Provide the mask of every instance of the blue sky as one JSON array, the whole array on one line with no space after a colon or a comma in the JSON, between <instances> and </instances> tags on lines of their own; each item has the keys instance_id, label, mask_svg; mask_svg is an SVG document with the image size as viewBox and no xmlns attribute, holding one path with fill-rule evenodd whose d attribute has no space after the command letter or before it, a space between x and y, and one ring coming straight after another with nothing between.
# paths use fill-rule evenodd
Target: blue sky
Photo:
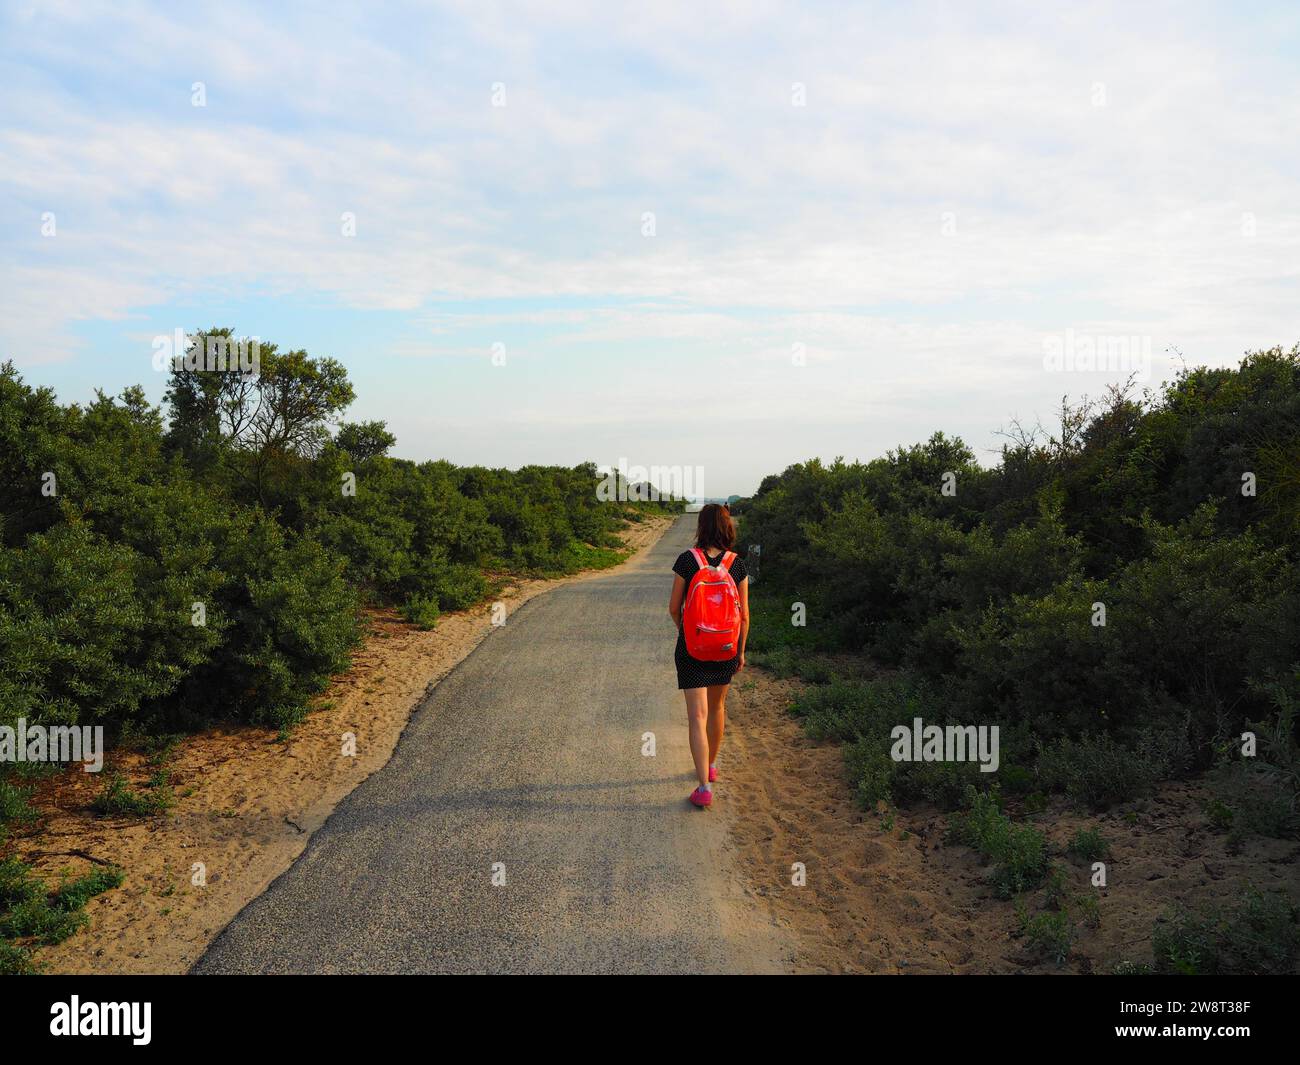
<instances>
[{"instance_id":1,"label":"blue sky","mask_svg":"<svg viewBox=\"0 0 1300 1065\"><path fill-rule=\"evenodd\" d=\"M701 467L709 494L752 491L762 476L810 456L868 458L941 429L961 435L987 459L1010 418L1048 420L1062 394L1094 394L1127 372L1056 372L1043 366L1048 338L1136 336L1149 346L1148 385L1170 376L1175 348L1191 363L1232 364L1247 350L1300 341L1300 10L1292 4L614 4L582 3L321 6L157 5L0 3L0 355L71 402L140 382L158 399L164 383L151 367L153 337L215 324L345 362L360 396L348 416L389 421L402 456L501 465L584 462ZM356 216L356 236L343 235L343 213ZM492 344L505 344L505 365L492 365Z\"/></svg>"}]
</instances>

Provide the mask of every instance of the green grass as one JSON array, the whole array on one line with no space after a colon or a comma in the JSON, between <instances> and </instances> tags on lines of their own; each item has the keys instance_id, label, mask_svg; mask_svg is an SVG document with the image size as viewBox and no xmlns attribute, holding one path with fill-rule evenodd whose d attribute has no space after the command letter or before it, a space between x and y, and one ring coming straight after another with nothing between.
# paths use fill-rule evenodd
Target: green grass
<instances>
[{"instance_id":1,"label":"green grass","mask_svg":"<svg viewBox=\"0 0 1300 1065\"><path fill-rule=\"evenodd\" d=\"M1046 838L1036 828L1014 824L1001 809L996 792L970 794L970 810L955 815L950 822L949 835L952 841L969 846L994 862L992 881L1000 896L1009 897L1040 884L1047 876L1050 868Z\"/></svg>"},{"instance_id":2,"label":"green grass","mask_svg":"<svg viewBox=\"0 0 1300 1065\"><path fill-rule=\"evenodd\" d=\"M1067 850L1086 861L1092 862L1104 860L1109 855L1109 846L1096 828L1082 828L1077 830L1067 846Z\"/></svg>"},{"instance_id":3,"label":"green grass","mask_svg":"<svg viewBox=\"0 0 1300 1065\"><path fill-rule=\"evenodd\" d=\"M630 550L608 546L595 546L588 544L574 542L563 553L563 566L556 572L569 573L584 570L600 570L614 567L627 560L633 554Z\"/></svg>"},{"instance_id":4,"label":"green grass","mask_svg":"<svg viewBox=\"0 0 1300 1065\"><path fill-rule=\"evenodd\" d=\"M168 782L169 775L165 769L155 773L142 791L134 790L120 772L111 773L100 792L91 805L94 811L101 814L146 817L165 813L174 804L174 797Z\"/></svg>"},{"instance_id":5,"label":"green grass","mask_svg":"<svg viewBox=\"0 0 1300 1065\"><path fill-rule=\"evenodd\" d=\"M1251 836L1262 836L1281 839L1295 839L1300 832L1300 813L1297 809L1297 797L1276 775L1266 771L1266 767L1238 762L1223 767L1214 774L1214 797L1206 803L1205 812L1215 827L1227 831L1230 841L1238 843Z\"/></svg>"},{"instance_id":6,"label":"green grass","mask_svg":"<svg viewBox=\"0 0 1300 1065\"><path fill-rule=\"evenodd\" d=\"M125 878L121 869L110 866L97 869L78 879L61 884L55 893L59 906L64 909L80 909L92 898L120 886Z\"/></svg>"},{"instance_id":7,"label":"green grass","mask_svg":"<svg viewBox=\"0 0 1300 1065\"><path fill-rule=\"evenodd\" d=\"M1030 951L1049 958L1059 965L1067 959L1075 938L1075 925L1068 910L1046 911L1030 916L1023 907L1017 910L1020 931L1025 935Z\"/></svg>"},{"instance_id":8,"label":"green grass","mask_svg":"<svg viewBox=\"0 0 1300 1065\"><path fill-rule=\"evenodd\" d=\"M778 678L797 677L812 684L826 684L839 678L833 663L827 660L824 656L790 647L780 647L767 651L750 651L747 644L747 661L768 671Z\"/></svg>"},{"instance_id":9,"label":"green grass","mask_svg":"<svg viewBox=\"0 0 1300 1065\"><path fill-rule=\"evenodd\" d=\"M1264 893L1249 886L1236 903L1228 906L1203 906L1194 910L1178 907L1157 924L1153 933L1153 952L1157 969L1162 972L1190 975L1279 975L1289 973L1300 951L1300 909L1293 900L1280 893Z\"/></svg>"},{"instance_id":10,"label":"green grass","mask_svg":"<svg viewBox=\"0 0 1300 1065\"><path fill-rule=\"evenodd\" d=\"M0 975L32 974L38 971L29 945L16 940L28 940L38 944L49 945L61 942L77 932L88 920L83 908L89 899L122 884L122 871L112 867L96 870L78 879L62 881L53 891L17 856L0 861ZM28 791L7 778L0 781L0 835L9 823L34 820L36 815L27 802Z\"/></svg>"},{"instance_id":11,"label":"green grass","mask_svg":"<svg viewBox=\"0 0 1300 1065\"><path fill-rule=\"evenodd\" d=\"M148 737L144 740L142 745L147 755L147 760L150 765L157 766L162 766L172 759L183 738L181 734L169 733Z\"/></svg>"},{"instance_id":12,"label":"green grass","mask_svg":"<svg viewBox=\"0 0 1300 1065\"><path fill-rule=\"evenodd\" d=\"M33 961L30 949L19 946L0 938L0 976L19 975L34 975L39 971Z\"/></svg>"},{"instance_id":13,"label":"green grass","mask_svg":"<svg viewBox=\"0 0 1300 1065\"><path fill-rule=\"evenodd\" d=\"M1077 894L1073 892L1068 868L1051 862L1045 878L1044 909L1031 916L1023 898L1017 899L1015 909L1021 932L1026 938L1028 951L1041 957L1049 958L1059 966L1066 961L1082 928L1096 929L1101 924L1098 896L1088 891Z\"/></svg>"},{"instance_id":14,"label":"green grass","mask_svg":"<svg viewBox=\"0 0 1300 1065\"><path fill-rule=\"evenodd\" d=\"M802 721L809 736L816 740L845 743L845 765L859 802L869 810L879 801L896 804L923 799L949 811L961 807L969 790L983 790L991 786L994 775L981 773L978 763L966 761L895 761L891 731L900 724L910 725L917 716L931 724L942 720L942 703L927 686L904 673L862 681L840 679L802 691L789 710Z\"/></svg>"},{"instance_id":15,"label":"green grass","mask_svg":"<svg viewBox=\"0 0 1300 1065\"><path fill-rule=\"evenodd\" d=\"M853 743L867 738L888 745L890 730L900 722L910 723L913 717L922 713L919 696L912 689L897 683L885 681L864 684L838 680L801 692L790 707L791 713L802 720L805 730L811 738L821 741Z\"/></svg>"},{"instance_id":16,"label":"green grass","mask_svg":"<svg viewBox=\"0 0 1300 1065\"><path fill-rule=\"evenodd\" d=\"M29 939L43 945L53 945L64 941L83 927L88 921L84 906L91 898L120 886L124 879L123 871L115 867L102 868L76 879L62 881L53 891L22 861L12 857L0 863L0 940ZM0 956L0 971L30 972L30 952L26 946L6 941Z\"/></svg>"},{"instance_id":17,"label":"green grass","mask_svg":"<svg viewBox=\"0 0 1300 1065\"><path fill-rule=\"evenodd\" d=\"M806 653L838 649L823 625L818 625L818 606L799 594L777 589L767 584L752 585L749 598L750 612L750 627L747 650L757 655L774 655L783 649ZM793 605L796 601L805 603L805 624L801 626L791 623L794 616ZM775 658L777 662L790 660Z\"/></svg>"},{"instance_id":18,"label":"green grass","mask_svg":"<svg viewBox=\"0 0 1300 1065\"><path fill-rule=\"evenodd\" d=\"M35 820L36 814L28 802L30 791L6 778L0 778L0 825L12 822L25 823Z\"/></svg>"}]
</instances>

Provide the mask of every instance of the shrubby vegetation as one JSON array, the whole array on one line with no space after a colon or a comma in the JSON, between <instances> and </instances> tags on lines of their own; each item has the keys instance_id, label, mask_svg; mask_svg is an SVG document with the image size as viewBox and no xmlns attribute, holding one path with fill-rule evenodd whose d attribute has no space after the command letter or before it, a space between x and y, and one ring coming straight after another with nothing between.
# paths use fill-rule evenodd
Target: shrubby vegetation
<instances>
[{"instance_id":1,"label":"shrubby vegetation","mask_svg":"<svg viewBox=\"0 0 1300 1065\"><path fill-rule=\"evenodd\" d=\"M970 796L970 809L954 818L950 827L950 837L976 850L994 863L993 882L997 892L1006 897L1016 895L1041 883L1047 876L1051 868L1047 842L1042 833L1032 826L1014 824L1001 809L996 792L976 792Z\"/></svg>"},{"instance_id":2,"label":"shrubby vegetation","mask_svg":"<svg viewBox=\"0 0 1300 1065\"><path fill-rule=\"evenodd\" d=\"M1027 951L1061 964L1081 932L1101 922L1097 895L1073 890L1063 856L1085 863L1107 860L1110 845L1095 828L1079 829L1059 854L1035 823L1051 791L1084 809L1103 809L1150 794L1164 780L1208 772L1214 790L1205 812L1232 845L1253 834L1295 839L1300 831L1300 357L1299 348L1252 353L1236 369L1189 369L1154 394L1112 388L1099 403L1062 404L1059 429L1012 427L997 463L985 469L963 443L940 434L869 463L801 463L764 480L755 496L735 506L745 544L761 546L762 572L752 591L751 659L757 664L810 682L791 707L813 737L844 743L846 767L863 806L924 800L951 811L948 839L982 855L995 893L1013 898ZM1293 971L1300 954L1300 909L1295 898L1248 888L1234 905L1172 908L1152 930L1153 965L1123 962L1116 973L1276 973ZM889 730L919 717L927 724L999 725L1001 769L983 775L973 763L893 761ZM1255 757L1242 757L1242 733L1257 737ZM795 603L806 607L806 628L790 625Z\"/></svg>"},{"instance_id":3,"label":"shrubby vegetation","mask_svg":"<svg viewBox=\"0 0 1300 1065\"><path fill-rule=\"evenodd\" d=\"M344 669L362 634L362 606L393 605L419 627L435 627L440 611L470 608L510 574L553 575L612 565L624 558L617 530L668 504L600 502L596 466L528 467L515 471L404 461L387 455L396 440L382 422L345 423L342 416L355 397L345 369L336 361L263 344L258 375L173 368L162 408L152 406L139 386L83 406L60 404L50 389L27 386L10 362L0 367L0 723L105 725L109 736L140 742L221 719L290 728L334 674ZM85 899L122 881L115 869L49 889L15 858L0 865L0 972L31 971L29 944L58 942L81 926ZM144 816L165 811L174 799L163 767L139 790L110 771L93 806L106 815ZM0 766L0 837L34 820L20 766Z\"/></svg>"},{"instance_id":4,"label":"shrubby vegetation","mask_svg":"<svg viewBox=\"0 0 1300 1065\"><path fill-rule=\"evenodd\" d=\"M84 908L90 898L121 886L125 875L116 867L103 867L71 881L65 877L54 889L32 874L30 867L13 857L0 861L0 975L30 974L38 971L29 946L24 946L21 941L42 945L58 944L78 931L89 921Z\"/></svg>"},{"instance_id":5,"label":"shrubby vegetation","mask_svg":"<svg viewBox=\"0 0 1300 1065\"><path fill-rule=\"evenodd\" d=\"M1282 975L1290 973L1300 950L1300 907L1281 893L1264 893L1248 887L1236 902L1229 906L1207 906L1196 909L1176 908L1156 927L1153 938L1153 950L1158 971L1188 975Z\"/></svg>"},{"instance_id":6,"label":"shrubby vegetation","mask_svg":"<svg viewBox=\"0 0 1300 1065\"><path fill-rule=\"evenodd\" d=\"M150 406L139 386L84 406L59 404L50 389L27 386L10 363L0 371L0 722L91 723L146 732L189 727L217 718L291 726L331 675L345 668L361 633L359 608L366 603L397 605L413 622L431 627L442 610L464 609L485 598L495 579L510 573L558 574L616 562L628 513L656 505L599 502L595 465L500 470L389 458L395 439L381 422L342 423L355 394L340 363L262 344L259 375L172 368L163 408Z\"/></svg>"},{"instance_id":7,"label":"shrubby vegetation","mask_svg":"<svg viewBox=\"0 0 1300 1065\"><path fill-rule=\"evenodd\" d=\"M1252 353L1235 369L1192 369L1154 393L1114 387L1098 403L1063 404L1058 429L1012 427L996 465L985 469L963 443L940 434L867 463L802 463L764 480L756 494L738 506L745 543L761 545L763 568L755 589L754 657L823 682L845 652L861 654L887 676L847 681L806 694L796 708L823 735L853 743L849 759L865 802L922 796L956 806L965 783L990 784L955 767L894 765L888 758L887 727L920 715L927 723L1000 724L1003 780L1065 793L1080 804L1100 808L1147 793L1161 780L1220 766L1228 815L1237 826L1293 835L1297 808L1296 702L1300 695L1300 352L1300 348ZM1249 727L1262 737L1255 762L1240 758L1240 734ZM794 601L808 606L806 629L789 624ZM943 493L945 474L957 490Z\"/></svg>"}]
</instances>

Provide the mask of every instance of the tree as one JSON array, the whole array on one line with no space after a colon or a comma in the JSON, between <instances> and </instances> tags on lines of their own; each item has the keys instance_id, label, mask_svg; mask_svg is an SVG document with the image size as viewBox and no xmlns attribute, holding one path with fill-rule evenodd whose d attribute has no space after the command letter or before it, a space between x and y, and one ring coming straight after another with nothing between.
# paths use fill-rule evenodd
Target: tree
<instances>
[{"instance_id":1,"label":"tree","mask_svg":"<svg viewBox=\"0 0 1300 1065\"><path fill-rule=\"evenodd\" d=\"M386 423L382 421L369 421L362 423L346 423L341 426L335 440L337 446L348 453L357 463L363 463L373 457L384 455L396 442L396 436L387 430Z\"/></svg>"},{"instance_id":2,"label":"tree","mask_svg":"<svg viewBox=\"0 0 1300 1065\"><path fill-rule=\"evenodd\" d=\"M315 458L330 439L328 428L356 398L345 368L332 358L313 359L303 350L280 353L274 344L259 344L258 372L252 374L237 367L225 369L173 364L166 398L171 410L169 439L195 467L202 469L219 462L226 464L260 504L268 502L268 488L275 474L299 460ZM195 345L205 344L209 337L232 338L232 330L223 327L192 338Z\"/></svg>"}]
</instances>

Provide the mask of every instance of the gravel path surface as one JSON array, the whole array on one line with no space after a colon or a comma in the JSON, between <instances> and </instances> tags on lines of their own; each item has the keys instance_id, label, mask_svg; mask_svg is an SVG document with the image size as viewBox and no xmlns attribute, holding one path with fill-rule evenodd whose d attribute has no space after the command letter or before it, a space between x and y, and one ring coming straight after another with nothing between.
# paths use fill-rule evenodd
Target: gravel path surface
<instances>
[{"instance_id":1,"label":"gravel path surface","mask_svg":"<svg viewBox=\"0 0 1300 1065\"><path fill-rule=\"evenodd\" d=\"M733 873L726 843L728 805L724 780L712 811L696 812L685 799L693 786L682 699L674 684L672 626L666 615L672 561L689 543L693 517L680 518L644 557L613 572L557 588L527 603L435 688L413 715L391 760L342 801L297 862L239 914L192 969L195 973L470 972L752 972L784 969L790 946ZM642 754L646 732L655 733L656 756Z\"/></svg>"}]
</instances>

